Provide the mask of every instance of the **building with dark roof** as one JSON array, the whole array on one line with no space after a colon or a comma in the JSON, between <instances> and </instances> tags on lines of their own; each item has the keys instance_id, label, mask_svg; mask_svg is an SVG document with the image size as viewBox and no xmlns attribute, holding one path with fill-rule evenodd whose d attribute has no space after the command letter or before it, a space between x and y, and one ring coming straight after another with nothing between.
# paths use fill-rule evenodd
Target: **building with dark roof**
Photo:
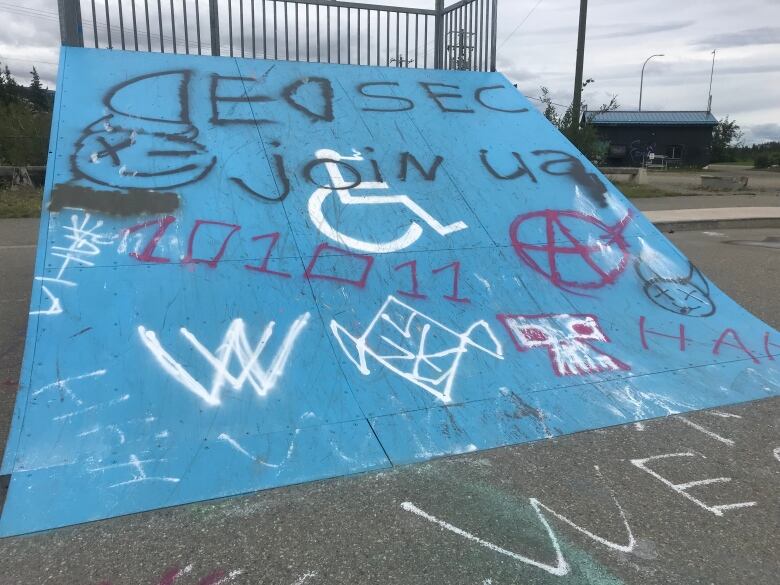
<instances>
[{"instance_id":1,"label":"building with dark roof","mask_svg":"<svg viewBox=\"0 0 780 585\"><path fill-rule=\"evenodd\" d=\"M610 144L605 164L612 166L647 166L651 167L690 166L702 167L710 163L713 129L718 122L711 112L701 111L612 111L608 112L593 112L586 114L588 121L595 126L602 139Z\"/></svg>"}]
</instances>

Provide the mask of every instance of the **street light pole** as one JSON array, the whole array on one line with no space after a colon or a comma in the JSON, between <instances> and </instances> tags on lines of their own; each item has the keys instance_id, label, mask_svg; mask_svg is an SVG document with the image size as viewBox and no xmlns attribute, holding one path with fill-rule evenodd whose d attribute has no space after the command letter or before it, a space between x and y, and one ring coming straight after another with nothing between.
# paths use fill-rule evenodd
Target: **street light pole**
<instances>
[{"instance_id":1,"label":"street light pole","mask_svg":"<svg viewBox=\"0 0 780 585\"><path fill-rule=\"evenodd\" d=\"M713 56L712 61L711 75L709 89L708 105L707 112L711 112L712 98L712 87L714 72L715 59L716 53L716 49L711 52Z\"/></svg>"},{"instance_id":2,"label":"street light pole","mask_svg":"<svg viewBox=\"0 0 780 585\"><path fill-rule=\"evenodd\" d=\"M639 111L643 110L642 109L642 101L643 83L643 79L645 67L650 60L655 57L662 57L666 55L662 54L654 54L647 58L644 63L642 68L640 82L639 106Z\"/></svg>"}]
</instances>

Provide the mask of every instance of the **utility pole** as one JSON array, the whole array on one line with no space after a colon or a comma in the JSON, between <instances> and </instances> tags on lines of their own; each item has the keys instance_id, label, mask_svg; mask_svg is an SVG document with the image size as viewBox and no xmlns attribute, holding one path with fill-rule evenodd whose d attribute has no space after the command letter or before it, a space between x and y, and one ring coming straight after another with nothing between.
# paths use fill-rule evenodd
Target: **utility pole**
<instances>
[{"instance_id":1,"label":"utility pole","mask_svg":"<svg viewBox=\"0 0 780 585\"><path fill-rule=\"evenodd\" d=\"M581 108L582 92L584 57L587 13L587 0L580 0L580 5L579 26L577 52L574 93L572 112L572 129L579 129Z\"/></svg>"},{"instance_id":2,"label":"utility pole","mask_svg":"<svg viewBox=\"0 0 780 585\"><path fill-rule=\"evenodd\" d=\"M714 72L715 59L716 53L716 48L712 52L713 57L712 60L711 79L710 77L709 94L707 112L710 113L712 104L712 88Z\"/></svg>"},{"instance_id":3,"label":"utility pole","mask_svg":"<svg viewBox=\"0 0 780 585\"><path fill-rule=\"evenodd\" d=\"M390 58L390 63L395 63L397 67L410 67L408 66L416 61L412 57L411 59L400 56L398 59L394 58Z\"/></svg>"},{"instance_id":4,"label":"utility pole","mask_svg":"<svg viewBox=\"0 0 780 585\"><path fill-rule=\"evenodd\" d=\"M459 70L472 70L472 59L474 46L471 43L471 38L477 33L471 33L462 28L457 31L450 31L450 39L454 39L447 45L447 52L449 60L448 68Z\"/></svg>"}]
</instances>

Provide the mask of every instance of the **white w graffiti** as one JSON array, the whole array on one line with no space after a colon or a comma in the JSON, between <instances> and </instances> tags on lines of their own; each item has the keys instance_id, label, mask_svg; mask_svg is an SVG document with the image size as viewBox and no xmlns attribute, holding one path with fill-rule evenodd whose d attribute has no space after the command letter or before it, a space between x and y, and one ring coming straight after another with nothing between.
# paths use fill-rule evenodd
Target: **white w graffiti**
<instances>
[{"instance_id":1,"label":"white w graffiti","mask_svg":"<svg viewBox=\"0 0 780 585\"><path fill-rule=\"evenodd\" d=\"M264 368L259 364L259 359L273 333L275 323L271 322L267 325L255 347L251 347L246 334L246 328L243 319L234 319L215 353L206 348L190 331L182 327L179 332L210 365L214 371L211 387L209 391L163 348L155 333L139 325L138 331L142 341L165 371L186 388L211 406L221 405L221 393L226 383L235 391L241 391L247 382L261 398L271 391L282 374L296 339L308 323L310 314L307 312L296 319L292 325L268 368ZM229 368L234 355L241 368L240 373L236 376L230 373Z\"/></svg>"}]
</instances>

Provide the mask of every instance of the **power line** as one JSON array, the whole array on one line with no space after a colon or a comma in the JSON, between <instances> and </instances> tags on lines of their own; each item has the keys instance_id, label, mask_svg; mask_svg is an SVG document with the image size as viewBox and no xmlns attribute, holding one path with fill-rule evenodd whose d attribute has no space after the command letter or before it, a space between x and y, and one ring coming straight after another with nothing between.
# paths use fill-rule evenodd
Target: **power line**
<instances>
[{"instance_id":1,"label":"power line","mask_svg":"<svg viewBox=\"0 0 780 585\"><path fill-rule=\"evenodd\" d=\"M521 28L534 12L537 8L544 0L537 0L536 4L533 7L523 19L501 43L498 47L500 50L512 36Z\"/></svg>"},{"instance_id":2,"label":"power line","mask_svg":"<svg viewBox=\"0 0 780 585\"><path fill-rule=\"evenodd\" d=\"M0 61L21 61L33 63L43 64L58 65L58 63L56 62L44 61L32 59L12 57L4 57L0 56Z\"/></svg>"},{"instance_id":3,"label":"power line","mask_svg":"<svg viewBox=\"0 0 780 585\"><path fill-rule=\"evenodd\" d=\"M44 10L32 9L19 5L0 2L0 10L12 13L50 21L59 22L59 17L57 12L48 11ZM132 28L122 29L116 25L110 25L110 26L96 18L95 24L99 30L99 33L104 33L108 34L109 30L119 36L132 34ZM137 34L144 37L148 36L157 41L161 39L168 42L173 46L173 39L171 35L153 33L144 29L137 27ZM177 39L176 47L188 47L192 49L197 49L197 41L192 41L186 44L182 39ZM86 30L92 31L93 24L91 20L82 19L82 23Z\"/></svg>"},{"instance_id":4,"label":"power line","mask_svg":"<svg viewBox=\"0 0 780 585\"><path fill-rule=\"evenodd\" d=\"M56 17L58 16L58 12L56 11L35 8L31 8L23 5L5 2L0 2L0 6L6 7L10 9L16 9L39 13L49 15Z\"/></svg>"},{"instance_id":5,"label":"power line","mask_svg":"<svg viewBox=\"0 0 780 585\"><path fill-rule=\"evenodd\" d=\"M526 98L537 101L541 103L547 103L546 101L541 98L523 94ZM562 104L561 104L551 101L549 101L549 103L555 106L561 107L563 108L567 108L570 106ZM514 87L517 88L518 84L513 82ZM512 81L511 78L510 81Z\"/></svg>"},{"instance_id":6,"label":"power line","mask_svg":"<svg viewBox=\"0 0 780 585\"><path fill-rule=\"evenodd\" d=\"M529 95L524 97L537 101L541 103L548 103L544 100L540 98L534 97ZM564 108L568 108L570 106L550 101L549 103L556 106Z\"/></svg>"}]
</instances>

